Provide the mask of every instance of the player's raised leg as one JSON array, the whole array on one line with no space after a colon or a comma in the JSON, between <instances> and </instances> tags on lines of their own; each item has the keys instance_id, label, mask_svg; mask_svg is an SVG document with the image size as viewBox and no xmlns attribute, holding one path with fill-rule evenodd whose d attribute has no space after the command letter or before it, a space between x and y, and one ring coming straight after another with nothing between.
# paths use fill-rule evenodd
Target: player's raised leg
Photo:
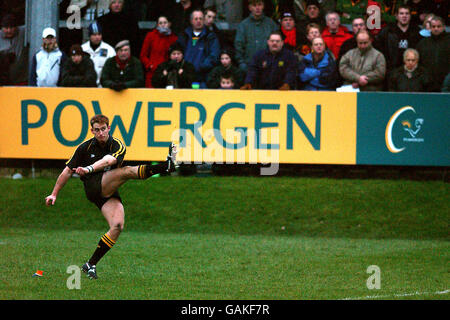
<instances>
[{"instance_id":1,"label":"player's raised leg","mask_svg":"<svg viewBox=\"0 0 450 320\"><path fill-rule=\"evenodd\" d=\"M117 191L122 184L131 179L146 179L157 174L170 173L176 170L176 157L177 149L176 145L172 143L169 147L169 152L166 161L155 165L126 166L108 171L103 174L102 181L102 195L105 197L109 197Z\"/></svg>"}]
</instances>

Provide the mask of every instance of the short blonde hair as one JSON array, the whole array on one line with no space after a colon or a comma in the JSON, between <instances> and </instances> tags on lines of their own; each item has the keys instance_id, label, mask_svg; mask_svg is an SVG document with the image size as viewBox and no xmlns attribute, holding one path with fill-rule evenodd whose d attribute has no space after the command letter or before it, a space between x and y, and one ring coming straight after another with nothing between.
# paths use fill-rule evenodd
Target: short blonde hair
<instances>
[{"instance_id":1,"label":"short blonde hair","mask_svg":"<svg viewBox=\"0 0 450 320\"><path fill-rule=\"evenodd\" d=\"M427 25L429 22L431 27L431 21L435 16L435 14L434 13L430 13L426 15L424 19L422 27L426 29L427 27Z\"/></svg>"}]
</instances>

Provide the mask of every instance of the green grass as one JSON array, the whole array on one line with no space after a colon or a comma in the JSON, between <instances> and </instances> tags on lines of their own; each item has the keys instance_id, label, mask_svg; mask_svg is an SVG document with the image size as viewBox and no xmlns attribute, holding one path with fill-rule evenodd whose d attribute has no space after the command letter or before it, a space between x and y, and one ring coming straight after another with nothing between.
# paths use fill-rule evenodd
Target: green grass
<instances>
[{"instance_id":1,"label":"green grass","mask_svg":"<svg viewBox=\"0 0 450 320\"><path fill-rule=\"evenodd\" d=\"M378 296L390 299L449 299L449 294L436 294L449 288L449 186L442 182L389 181L385 180L335 180L331 179L231 177L198 178L194 177L172 177L128 182L121 189L126 215L125 229L117 244L98 265L99 280L91 281L82 275L81 290L68 290L66 284L68 278L67 267L73 265L79 266L90 256L101 235L107 230L106 222L95 206L87 201L80 181L70 181L63 190L54 207L46 208L43 200L53 187L54 179L17 180L0 179L1 196L0 203L0 299L324 299L360 298ZM381 268L381 290L370 290L365 286L369 275L366 271L371 264ZM38 269L45 271L42 278L30 277Z\"/></svg>"}]
</instances>

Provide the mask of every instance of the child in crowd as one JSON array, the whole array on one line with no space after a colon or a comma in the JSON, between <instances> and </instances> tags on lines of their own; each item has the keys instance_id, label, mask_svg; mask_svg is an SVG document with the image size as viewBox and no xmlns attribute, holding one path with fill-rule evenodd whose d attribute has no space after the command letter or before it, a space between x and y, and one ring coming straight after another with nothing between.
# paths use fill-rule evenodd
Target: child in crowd
<instances>
[{"instance_id":1,"label":"child in crowd","mask_svg":"<svg viewBox=\"0 0 450 320\"><path fill-rule=\"evenodd\" d=\"M220 78L220 88L223 89L235 89L235 86L234 79L233 75L227 72L226 72L222 74Z\"/></svg>"},{"instance_id":2,"label":"child in crowd","mask_svg":"<svg viewBox=\"0 0 450 320\"><path fill-rule=\"evenodd\" d=\"M232 51L228 49L224 49L220 54L220 65L214 68L210 73L208 77L207 83L207 87L214 89L220 88L221 82L221 75L226 72L232 75L234 80L235 87L239 87L244 84L244 79L245 75L243 71L236 66L233 62L234 58L233 57Z\"/></svg>"}]
</instances>

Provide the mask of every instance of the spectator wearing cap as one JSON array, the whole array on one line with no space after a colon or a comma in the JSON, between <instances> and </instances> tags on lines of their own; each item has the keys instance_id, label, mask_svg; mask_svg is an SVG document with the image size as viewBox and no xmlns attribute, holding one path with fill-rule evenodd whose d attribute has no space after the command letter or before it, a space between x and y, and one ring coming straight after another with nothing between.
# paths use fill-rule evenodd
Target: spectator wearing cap
<instances>
[{"instance_id":1,"label":"spectator wearing cap","mask_svg":"<svg viewBox=\"0 0 450 320\"><path fill-rule=\"evenodd\" d=\"M69 53L69 59L67 59L62 69L61 83L59 84L63 87L97 87L96 79L97 81L97 75L92 61L87 53L83 52L82 48L79 44L75 44L70 47Z\"/></svg>"},{"instance_id":2,"label":"spectator wearing cap","mask_svg":"<svg viewBox=\"0 0 450 320\"><path fill-rule=\"evenodd\" d=\"M95 69L97 76L97 81L96 79L97 86L101 87L100 80L101 72L105 63L107 59L115 56L116 54L115 49L110 45L103 41L102 32L101 26L96 22L94 22L89 25L88 29L89 35L89 41L85 42L81 47L83 51L89 55L94 64Z\"/></svg>"},{"instance_id":3,"label":"spectator wearing cap","mask_svg":"<svg viewBox=\"0 0 450 320\"><path fill-rule=\"evenodd\" d=\"M305 15L307 5L307 1L305 0L294 0L293 3L293 9L297 20L299 21L305 18L306 13ZM319 0L318 3L320 4L321 8L325 13L333 11L337 10L336 9L336 0Z\"/></svg>"},{"instance_id":4,"label":"spectator wearing cap","mask_svg":"<svg viewBox=\"0 0 450 320\"><path fill-rule=\"evenodd\" d=\"M280 90L291 90L296 88L297 63L297 59L291 50L285 49L282 35L280 31L274 31L269 36L266 42L268 47L257 52L253 57L249 65L248 72L246 76L245 84L240 88L246 90L251 89Z\"/></svg>"},{"instance_id":5,"label":"spectator wearing cap","mask_svg":"<svg viewBox=\"0 0 450 320\"><path fill-rule=\"evenodd\" d=\"M139 56L140 52L140 44L138 40L139 30L138 22L132 14L124 11L124 6L125 0L111 0L109 7L110 12L102 16L97 21L102 29L103 40L115 48L116 44L124 39L128 39L132 49L132 56Z\"/></svg>"},{"instance_id":6,"label":"spectator wearing cap","mask_svg":"<svg viewBox=\"0 0 450 320\"><path fill-rule=\"evenodd\" d=\"M59 85L61 69L64 64L67 57L66 54L59 49L55 29L48 27L43 30L42 35L43 42L40 50L33 55L29 75L29 86L48 87L55 87Z\"/></svg>"},{"instance_id":7,"label":"spectator wearing cap","mask_svg":"<svg viewBox=\"0 0 450 320\"><path fill-rule=\"evenodd\" d=\"M1 77L0 84L7 85L27 85L28 75L28 47L24 46L25 30L25 26L18 26L16 17L12 14L8 14L3 17L1 21L0 40L0 79Z\"/></svg>"},{"instance_id":8,"label":"spectator wearing cap","mask_svg":"<svg viewBox=\"0 0 450 320\"><path fill-rule=\"evenodd\" d=\"M148 32L144 40L140 55L140 59L145 69L145 87L152 88L152 77L158 65L166 60L169 48L178 38L171 30L171 23L166 16L160 16L157 21L157 27L151 31Z\"/></svg>"},{"instance_id":9,"label":"spectator wearing cap","mask_svg":"<svg viewBox=\"0 0 450 320\"><path fill-rule=\"evenodd\" d=\"M128 88L139 88L144 87L144 74L143 67L139 59L131 55L131 49L129 40L123 40L115 45L116 56L108 59L106 61L101 74L101 85L105 88L110 88L116 91L121 91Z\"/></svg>"},{"instance_id":10,"label":"spectator wearing cap","mask_svg":"<svg viewBox=\"0 0 450 320\"><path fill-rule=\"evenodd\" d=\"M321 6L318 0L307 0L306 3L305 16L303 17L299 17L298 26L301 30L305 31L306 30L306 26L311 23L315 23L319 25L323 31L326 25L321 7ZM303 36L306 38L306 35Z\"/></svg>"},{"instance_id":11,"label":"spectator wearing cap","mask_svg":"<svg viewBox=\"0 0 450 320\"><path fill-rule=\"evenodd\" d=\"M179 43L175 42L170 47L168 53L168 60L160 64L156 69L152 79L152 85L156 88L192 88L192 83L195 79L195 67L189 62L184 59L183 48Z\"/></svg>"},{"instance_id":12,"label":"spectator wearing cap","mask_svg":"<svg viewBox=\"0 0 450 320\"><path fill-rule=\"evenodd\" d=\"M344 42L352 37L347 28L340 24L340 18L338 13L334 12L326 13L326 22L327 26L322 32L322 37L325 42L326 46L330 49L333 54L335 60L338 58L340 48Z\"/></svg>"},{"instance_id":13,"label":"spectator wearing cap","mask_svg":"<svg viewBox=\"0 0 450 320\"><path fill-rule=\"evenodd\" d=\"M220 51L220 45L216 35L208 30L204 25L204 15L201 9L195 9L191 15L191 24L179 37L177 41L183 48L185 60L193 64L195 68L197 76L196 81L200 83L200 88L206 88L206 81L209 73L218 63Z\"/></svg>"},{"instance_id":14,"label":"spectator wearing cap","mask_svg":"<svg viewBox=\"0 0 450 320\"><path fill-rule=\"evenodd\" d=\"M235 87L240 88L244 83L245 73L239 68L235 64L233 54L231 49L223 49L220 54L220 65L216 66L208 75L207 86L209 88L215 89L220 88L221 76L226 73L230 74L232 76Z\"/></svg>"},{"instance_id":15,"label":"spectator wearing cap","mask_svg":"<svg viewBox=\"0 0 450 320\"><path fill-rule=\"evenodd\" d=\"M234 44L236 51L236 59L239 67L245 72L247 72L248 65L256 53L261 50L265 49L268 37L272 32L279 29L278 25L270 18L264 15L264 2L261 0L250 0L248 7L250 11L250 15L239 24L237 28Z\"/></svg>"},{"instance_id":16,"label":"spectator wearing cap","mask_svg":"<svg viewBox=\"0 0 450 320\"><path fill-rule=\"evenodd\" d=\"M301 56L302 39L303 39L302 35L303 33L300 29L296 27L296 23L295 16L292 11L286 10L281 13L280 23L281 31L285 37L284 42L284 46L288 49L292 50L297 56Z\"/></svg>"},{"instance_id":17,"label":"spectator wearing cap","mask_svg":"<svg viewBox=\"0 0 450 320\"><path fill-rule=\"evenodd\" d=\"M327 91L336 89L337 75L338 77L337 68L334 59L326 50L326 44L322 38L319 37L312 40L312 52L304 57L300 62L298 74L299 74L300 85L304 90L315 91Z\"/></svg>"}]
</instances>

